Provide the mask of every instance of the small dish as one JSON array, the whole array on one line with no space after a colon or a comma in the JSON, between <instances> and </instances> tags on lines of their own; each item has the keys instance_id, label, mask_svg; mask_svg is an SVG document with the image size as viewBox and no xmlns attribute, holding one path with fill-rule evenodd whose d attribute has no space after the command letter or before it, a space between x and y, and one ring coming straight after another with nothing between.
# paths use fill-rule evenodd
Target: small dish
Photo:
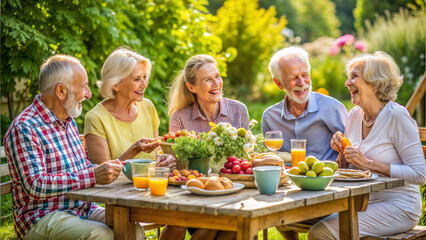
<instances>
[{"instance_id":1,"label":"small dish","mask_svg":"<svg viewBox=\"0 0 426 240\"><path fill-rule=\"evenodd\" d=\"M364 181L371 180L379 177L378 176L378 175L374 173L372 173L371 177L367 178L335 178L335 181L340 181L353 182Z\"/></svg>"},{"instance_id":2,"label":"small dish","mask_svg":"<svg viewBox=\"0 0 426 240\"><path fill-rule=\"evenodd\" d=\"M224 195L236 192L241 190L244 188L244 184L236 183L232 183L234 184L234 188L233 189L219 190L204 190L199 188L193 187L187 187L186 185L182 185L181 188L189 191L192 193L199 195L211 196L215 196Z\"/></svg>"}]
</instances>

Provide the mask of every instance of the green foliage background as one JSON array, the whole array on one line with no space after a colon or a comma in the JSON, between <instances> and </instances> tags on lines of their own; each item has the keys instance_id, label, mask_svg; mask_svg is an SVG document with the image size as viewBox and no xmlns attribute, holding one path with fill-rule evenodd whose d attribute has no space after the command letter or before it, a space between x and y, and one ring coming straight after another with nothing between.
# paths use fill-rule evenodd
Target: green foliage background
<instances>
[{"instance_id":1,"label":"green foliage background","mask_svg":"<svg viewBox=\"0 0 426 240\"><path fill-rule=\"evenodd\" d=\"M95 83L99 78L102 65L108 55L115 49L124 45L133 49L152 60L153 64L153 70L146 96L153 101L162 120L159 132L168 132L168 119L166 112L165 100L170 81L184 65L187 59L194 54L204 53L213 55L218 60L220 72L226 76L226 66L227 54L222 52L222 44L221 39L209 33L207 23L214 20L214 16L205 14L207 1L190 0L132 1L111 0L106 2L98 0L76 1L67 0L63 1L49 0L41 2L33 0L19 1L2 1L1 10L2 10L1 21L2 33L1 54L1 94L13 100L13 93L17 83L24 80L26 87L19 95L22 99L31 98L38 92L37 79L41 63L55 53L69 54L78 57L87 70L93 95L92 99L85 102L83 115L102 100ZM14 118L17 114L14 106L8 118ZM76 119L81 131L83 124L83 117Z\"/></svg>"},{"instance_id":2,"label":"green foliage background","mask_svg":"<svg viewBox=\"0 0 426 240\"><path fill-rule=\"evenodd\" d=\"M392 0L388 1L378 0L357 0L356 7L354 10L355 23L355 27L358 33L363 33L366 26L366 22L374 23L379 16L384 16L388 12L393 13L398 12L400 8L410 9L412 10L416 10L425 6L425 2L422 0Z\"/></svg>"},{"instance_id":3,"label":"green foliage background","mask_svg":"<svg viewBox=\"0 0 426 240\"><path fill-rule=\"evenodd\" d=\"M410 13L407 9L394 14L380 17L373 26L367 24L367 31L363 36L368 43L369 52L381 50L391 55L398 65L404 77L404 82L398 93L397 102L403 105L407 103L413 92L419 83L421 78L425 72L425 55L426 51L425 47L426 39L426 14L424 9L419 11Z\"/></svg>"},{"instance_id":4,"label":"green foliage background","mask_svg":"<svg viewBox=\"0 0 426 240\"><path fill-rule=\"evenodd\" d=\"M215 35L221 38L223 42L223 49L231 48L236 50L237 54L236 58L228 64L228 77L225 81L224 85L227 92L231 92L235 95L242 96L250 92L250 88L256 81L258 73L264 71L264 66L266 66L271 55L278 47L282 46L283 38L281 31L285 26L286 22L285 18L275 19L276 12L274 6L267 10L259 8L256 0L227 0L224 4L217 12L217 20L211 26Z\"/></svg>"}]
</instances>

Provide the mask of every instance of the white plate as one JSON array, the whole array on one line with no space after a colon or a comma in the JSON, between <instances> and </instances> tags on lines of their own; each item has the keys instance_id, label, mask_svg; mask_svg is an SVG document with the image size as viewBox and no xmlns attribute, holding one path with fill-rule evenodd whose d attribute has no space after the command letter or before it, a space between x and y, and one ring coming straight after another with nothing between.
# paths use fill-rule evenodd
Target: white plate
<instances>
[{"instance_id":1,"label":"white plate","mask_svg":"<svg viewBox=\"0 0 426 240\"><path fill-rule=\"evenodd\" d=\"M236 183L234 181L234 187L233 189L219 190L205 190L194 187L187 187L186 185L182 185L181 188L189 191L195 194L200 195L213 196L229 194L235 192L236 192L244 188L244 184Z\"/></svg>"},{"instance_id":2,"label":"white plate","mask_svg":"<svg viewBox=\"0 0 426 240\"><path fill-rule=\"evenodd\" d=\"M377 174L373 173L372 172L372 176L369 178L337 178L337 177L333 180L336 181L345 181L350 182L365 181L377 178L378 176Z\"/></svg>"}]
</instances>

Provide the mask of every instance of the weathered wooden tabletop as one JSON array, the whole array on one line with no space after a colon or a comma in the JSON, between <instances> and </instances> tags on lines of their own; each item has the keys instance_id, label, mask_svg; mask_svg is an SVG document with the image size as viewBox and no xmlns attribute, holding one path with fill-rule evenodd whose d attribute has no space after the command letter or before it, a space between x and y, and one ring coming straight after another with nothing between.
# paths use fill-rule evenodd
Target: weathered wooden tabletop
<instances>
[{"instance_id":1,"label":"weathered wooden tabletop","mask_svg":"<svg viewBox=\"0 0 426 240\"><path fill-rule=\"evenodd\" d=\"M270 195L260 195L257 189L244 189L238 192L227 195L217 196L199 196L175 186L169 186L165 196L151 196L149 192L141 192L133 190L132 183L122 174L117 181L107 186L97 186L93 188L74 191L67 193L68 198L87 201L105 203L107 210L107 224L114 227L115 234L122 239L133 239L131 223L136 221L202 228L218 229L238 232L237 239L255 239L259 230L278 225L287 224L322 216L336 212L340 212L341 222L340 229L341 239L352 239L358 236L357 212L365 210L368 204L368 193L398 187L404 184L403 179L396 179L380 177L372 180L357 182L342 182L334 181L329 187L322 191L304 191L293 185L286 185L279 188L276 194Z\"/></svg>"}]
</instances>

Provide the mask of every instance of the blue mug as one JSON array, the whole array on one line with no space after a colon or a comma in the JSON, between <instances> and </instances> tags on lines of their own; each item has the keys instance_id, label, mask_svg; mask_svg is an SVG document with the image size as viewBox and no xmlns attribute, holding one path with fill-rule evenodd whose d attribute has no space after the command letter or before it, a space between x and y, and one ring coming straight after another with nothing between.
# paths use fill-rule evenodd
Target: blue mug
<instances>
[{"instance_id":1,"label":"blue mug","mask_svg":"<svg viewBox=\"0 0 426 240\"><path fill-rule=\"evenodd\" d=\"M255 184L261 194L275 194L278 188L282 170L282 168L278 166L261 166L257 167L253 167L253 173L255 180Z\"/></svg>"},{"instance_id":2,"label":"blue mug","mask_svg":"<svg viewBox=\"0 0 426 240\"><path fill-rule=\"evenodd\" d=\"M157 166L155 165L156 161L155 160L145 159L128 159L127 161L126 159L123 169L123 171L125 174L129 179L129 180L133 181L132 179L132 175L131 162L142 163L153 163L153 167Z\"/></svg>"}]
</instances>

